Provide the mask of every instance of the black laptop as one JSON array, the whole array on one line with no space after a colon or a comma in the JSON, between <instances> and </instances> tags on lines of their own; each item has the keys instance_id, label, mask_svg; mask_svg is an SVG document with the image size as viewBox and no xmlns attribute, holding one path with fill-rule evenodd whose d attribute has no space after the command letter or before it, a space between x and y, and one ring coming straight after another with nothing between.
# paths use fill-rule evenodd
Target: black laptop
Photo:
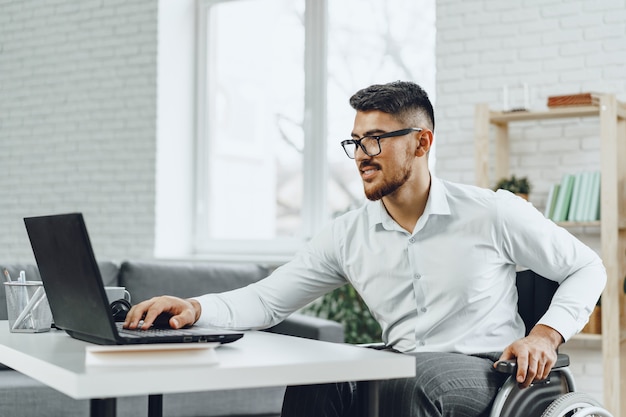
<instances>
[{"instance_id":1,"label":"black laptop","mask_svg":"<svg viewBox=\"0 0 626 417\"><path fill-rule=\"evenodd\" d=\"M114 321L101 276L82 214L78 213L65 214L25 218L24 221L52 313L55 327L66 331L71 337L98 344L124 344L214 342L226 343L234 341L242 337L244 333L192 326L184 329L160 329L136 330L122 329L121 324Z\"/></svg>"}]
</instances>

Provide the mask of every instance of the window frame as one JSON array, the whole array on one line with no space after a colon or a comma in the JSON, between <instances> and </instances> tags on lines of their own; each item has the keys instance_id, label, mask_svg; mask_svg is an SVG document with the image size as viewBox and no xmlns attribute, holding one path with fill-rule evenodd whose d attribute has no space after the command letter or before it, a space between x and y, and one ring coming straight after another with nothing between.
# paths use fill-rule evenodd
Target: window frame
<instances>
[{"instance_id":1,"label":"window frame","mask_svg":"<svg viewBox=\"0 0 626 417\"><path fill-rule=\"evenodd\" d=\"M212 239L203 231L208 230L207 202L209 197L207 161L211 146L211 138L205 115L210 109L209 98L211 94L210 76L205 76L210 69L209 9L217 4L241 0L198 0L196 14L196 95L194 183L194 201L192 243L194 255L205 259L277 263L282 263L291 259L297 250L316 234L329 219L327 203L327 183L328 175L327 150L327 123L326 104L327 94L328 12L327 0L305 0L304 93L304 116L303 121L304 139L303 166L302 235L298 238L279 238L268 240L224 240Z\"/></svg>"}]
</instances>

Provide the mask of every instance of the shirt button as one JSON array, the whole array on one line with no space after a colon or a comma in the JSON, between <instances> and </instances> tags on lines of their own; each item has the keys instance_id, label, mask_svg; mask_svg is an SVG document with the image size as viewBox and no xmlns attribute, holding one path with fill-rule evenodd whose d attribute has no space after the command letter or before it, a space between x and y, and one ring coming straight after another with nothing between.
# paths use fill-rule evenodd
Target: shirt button
<instances>
[{"instance_id":1,"label":"shirt button","mask_svg":"<svg viewBox=\"0 0 626 417\"><path fill-rule=\"evenodd\" d=\"M420 346L424 346L425 345L425 341L424 340L420 340L419 343Z\"/></svg>"},{"instance_id":2,"label":"shirt button","mask_svg":"<svg viewBox=\"0 0 626 417\"><path fill-rule=\"evenodd\" d=\"M421 310L421 312L425 313L427 310L427 308L426 307L422 307Z\"/></svg>"},{"instance_id":3,"label":"shirt button","mask_svg":"<svg viewBox=\"0 0 626 417\"><path fill-rule=\"evenodd\" d=\"M421 279L422 276L419 274L415 274L415 279L419 279L417 280Z\"/></svg>"},{"instance_id":4,"label":"shirt button","mask_svg":"<svg viewBox=\"0 0 626 417\"><path fill-rule=\"evenodd\" d=\"M409 240L409 243L413 244L414 242L415 244L415 238L411 237Z\"/></svg>"}]
</instances>

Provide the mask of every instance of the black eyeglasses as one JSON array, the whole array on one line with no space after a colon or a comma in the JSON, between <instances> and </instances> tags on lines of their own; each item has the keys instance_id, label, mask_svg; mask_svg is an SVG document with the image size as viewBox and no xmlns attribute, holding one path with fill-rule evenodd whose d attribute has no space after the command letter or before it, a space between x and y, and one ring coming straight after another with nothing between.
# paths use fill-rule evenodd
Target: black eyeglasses
<instances>
[{"instance_id":1,"label":"black eyeglasses","mask_svg":"<svg viewBox=\"0 0 626 417\"><path fill-rule=\"evenodd\" d=\"M371 156L375 156L381 153L380 140L385 138L405 136L409 133L422 131L424 129L418 128L407 128L375 136L365 136L359 139L351 139L342 141L341 144L346 154L349 158L354 159L357 147L359 146L366 155Z\"/></svg>"}]
</instances>

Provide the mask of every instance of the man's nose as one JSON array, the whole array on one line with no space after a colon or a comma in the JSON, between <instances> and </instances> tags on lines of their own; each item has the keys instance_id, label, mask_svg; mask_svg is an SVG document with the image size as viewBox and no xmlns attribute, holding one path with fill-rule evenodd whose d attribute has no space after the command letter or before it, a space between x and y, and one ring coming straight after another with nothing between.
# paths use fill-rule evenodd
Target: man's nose
<instances>
[{"instance_id":1,"label":"man's nose","mask_svg":"<svg viewBox=\"0 0 626 417\"><path fill-rule=\"evenodd\" d=\"M354 154L355 155L355 159L357 162L360 161L367 159L368 159L372 158L367 154L365 152L359 144L358 146L356 146Z\"/></svg>"}]
</instances>

